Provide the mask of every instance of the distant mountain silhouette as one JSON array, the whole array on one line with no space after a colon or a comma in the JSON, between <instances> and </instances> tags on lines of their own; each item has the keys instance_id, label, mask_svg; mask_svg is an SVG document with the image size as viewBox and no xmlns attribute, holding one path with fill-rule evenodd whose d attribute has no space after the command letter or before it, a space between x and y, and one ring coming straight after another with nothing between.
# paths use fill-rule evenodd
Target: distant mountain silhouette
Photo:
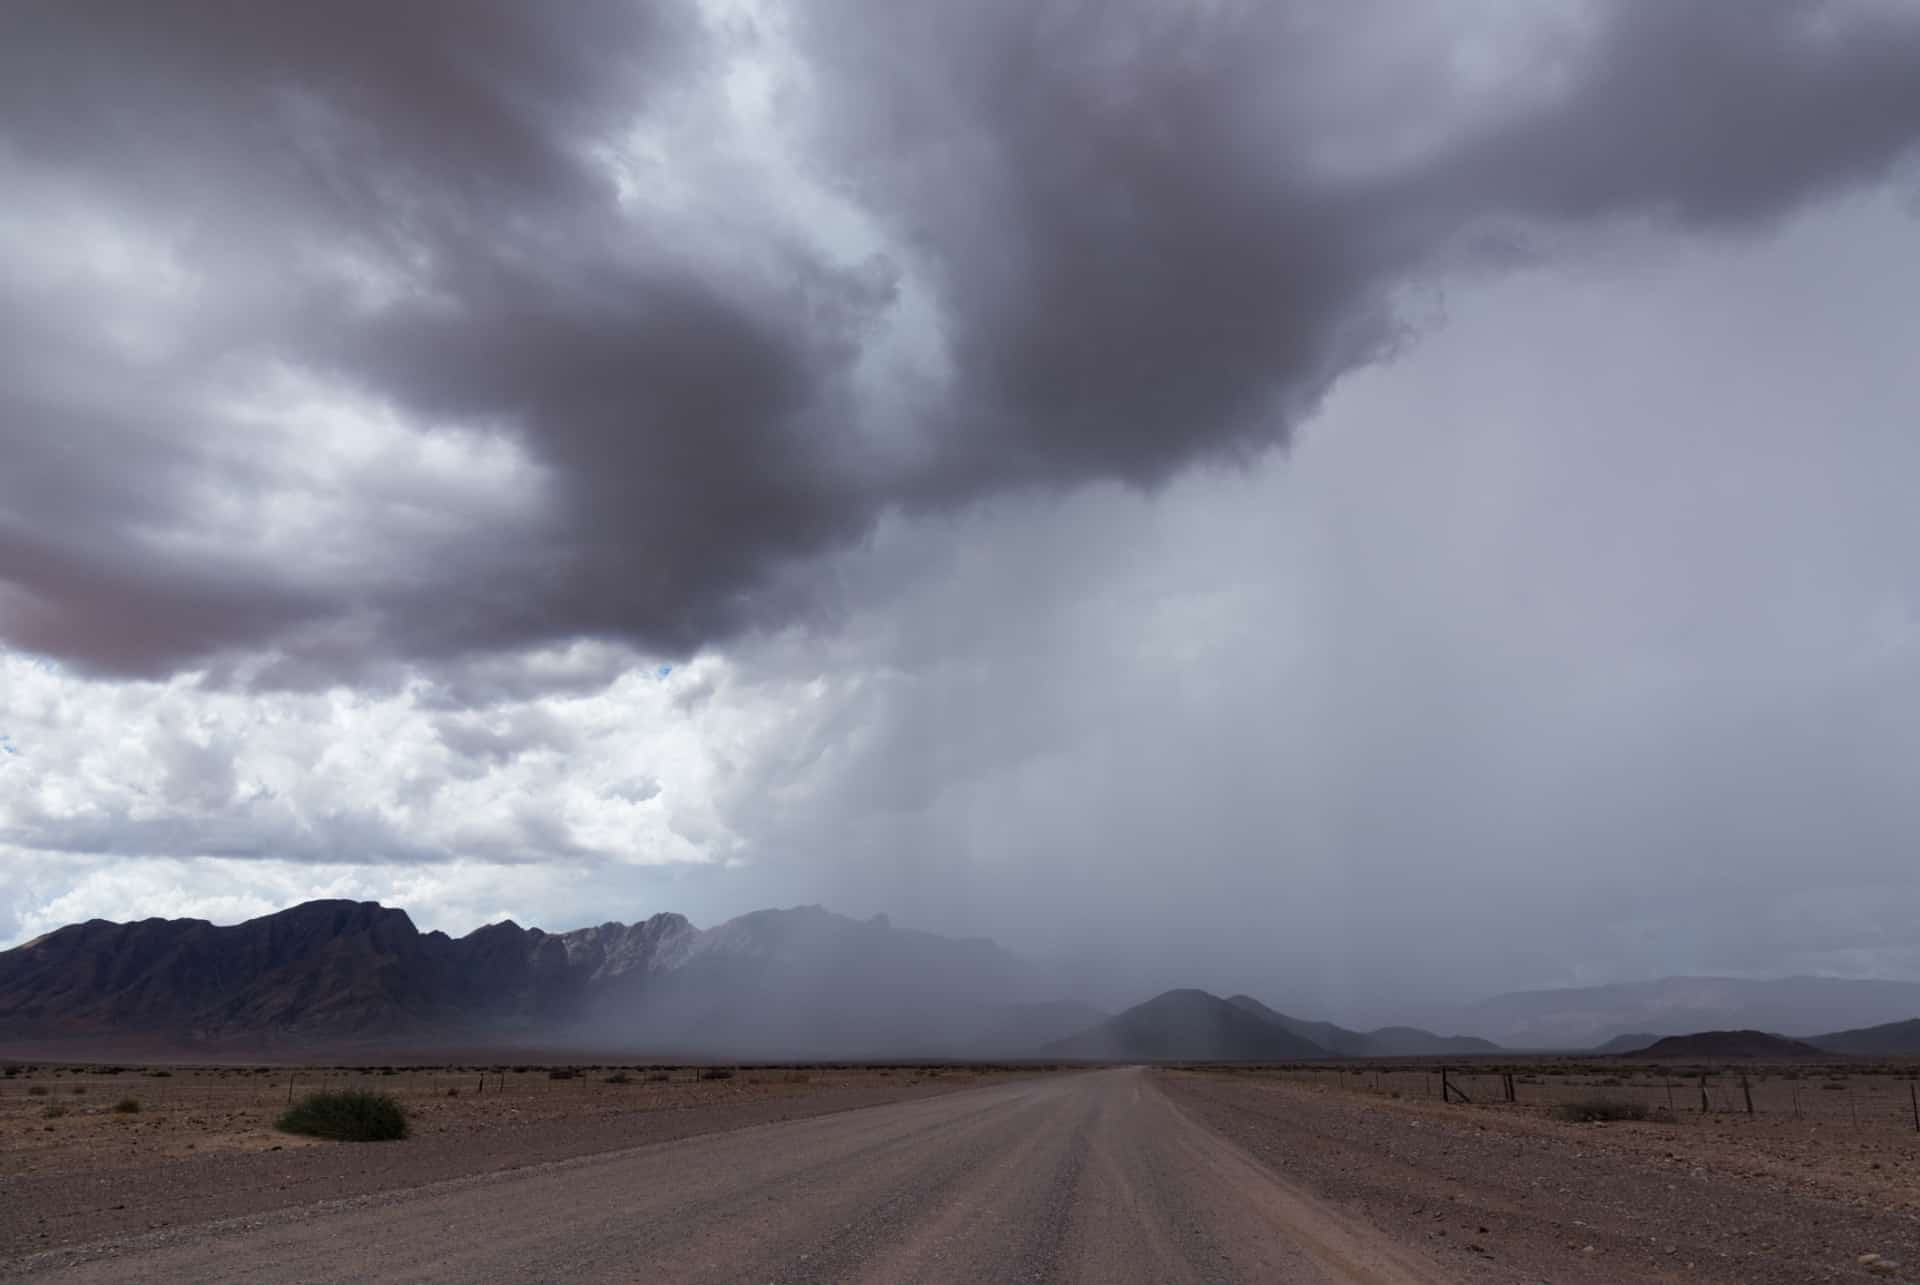
<instances>
[{"instance_id":1,"label":"distant mountain silhouette","mask_svg":"<svg viewBox=\"0 0 1920 1285\"><path fill-rule=\"evenodd\" d=\"M1760 1029L1803 1039L1839 1028L1865 1028L1920 1015L1920 983L1799 976L1767 980L1680 976L1651 981L1569 989L1511 992L1444 1013L1447 1026L1477 1033L1510 1048L1585 1050L1625 1033L1649 1032L1658 1037L1707 1030Z\"/></svg>"},{"instance_id":2,"label":"distant mountain silhouette","mask_svg":"<svg viewBox=\"0 0 1920 1285\"><path fill-rule=\"evenodd\" d=\"M1093 1006L1073 1001L1048 1001L1004 1006L994 1011L983 1026L967 1038L966 1049L969 1056L985 1058L1023 1058L1035 1056L1038 1050L1107 1020L1110 1014Z\"/></svg>"},{"instance_id":3,"label":"distant mountain silhouette","mask_svg":"<svg viewBox=\"0 0 1920 1285\"><path fill-rule=\"evenodd\" d=\"M1659 1059L1692 1059L1705 1060L1738 1059L1797 1060L1825 1057L1821 1050L1803 1042L1756 1030L1699 1031L1693 1034L1663 1037L1651 1045L1627 1055Z\"/></svg>"},{"instance_id":4,"label":"distant mountain silhouette","mask_svg":"<svg viewBox=\"0 0 1920 1285\"><path fill-rule=\"evenodd\" d=\"M1920 1017L1868 1027L1836 1032L1809 1038L1807 1042L1824 1051L1841 1054L1875 1057L1897 1057L1920 1056Z\"/></svg>"},{"instance_id":5,"label":"distant mountain silhouette","mask_svg":"<svg viewBox=\"0 0 1920 1285\"><path fill-rule=\"evenodd\" d=\"M1298 1019L1276 1011L1252 997L1243 994L1230 997L1228 1003L1278 1025L1300 1037L1309 1040L1335 1056L1356 1057L1467 1056L1499 1052L1498 1046L1488 1041L1470 1036L1441 1036L1422 1029L1404 1026L1386 1027L1367 1032L1352 1031L1329 1022Z\"/></svg>"},{"instance_id":6,"label":"distant mountain silhouette","mask_svg":"<svg viewBox=\"0 0 1920 1285\"><path fill-rule=\"evenodd\" d=\"M965 941L894 929L883 917L857 921L814 907L756 912L703 932L675 913L557 934L500 922L459 938L418 931L406 913L369 903L320 900L230 927L190 919L71 925L0 955L0 1040L51 1045L80 1043L293 1050L341 1045L562 1042L656 1053L750 1057L968 1056L971 1041L1014 1019L1033 982L1025 966L989 941ZM1067 1008L1047 1022L1028 1013L1033 1041L1055 1038L1097 1013Z\"/></svg>"},{"instance_id":7,"label":"distant mountain silhouette","mask_svg":"<svg viewBox=\"0 0 1920 1285\"><path fill-rule=\"evenodd\" d=\"M1252 996L1237 994L1228 998L1226 1002L1244 1011L1282 1028L1314 1044L1329 1054L1337 1056L1365 1056L1367 1037L1362 1033L1344 1028L1331 1022L1299 1019L1277 1011Z\"/></svg>"},{"instance_id":8,"label":"distant mountain silhouette","mask_svg":"<svg viewBox=\"0 0 1920 1285\"><path fill-rule=\"evenodd\" d=\"M1592 1054L1605 1056L1635 1053L1646 1049L1662 1037L1649 1033L1628 1033L1617 1036L1590 1050Z\"/></svg>"},{"instance_id":9,"label":"distant mountain silhouette","mask_svg":"<svg viewBox=\"0 0 1920 1285\"><path fill-rule=\"evenodd\" d=\"M1264 1017L1199 989L1170 990L1072 1037L1050 1045L1042 1051L1052 1057L1109 1061L1215 1061L1224 1062L1281 1061L1328 1057L1329 1050Z\"/></svg>"}]
</instances>

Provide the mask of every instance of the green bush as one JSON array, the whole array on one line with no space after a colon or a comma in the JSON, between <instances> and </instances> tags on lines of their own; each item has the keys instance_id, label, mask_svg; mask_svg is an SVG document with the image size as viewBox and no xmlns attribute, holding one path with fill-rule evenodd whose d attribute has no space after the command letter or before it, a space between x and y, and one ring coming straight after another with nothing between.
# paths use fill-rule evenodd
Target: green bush
<instances>
[{"instance_id":1,"label":"green bush","mask_svg":"<svg viewBox=\"0 0 1920 1285\"><path fill-rule=\"evenodd\" d=\"M283 1113L275 1125L284 1132L344 1141L377 1141L402 1139L408 1135L408 1123L405 1111L391 1095L358 1090L314 1092Z\"/></svg>"},{"instance_id":2,"label":"green bush","mask_svg":"<svg viewBox=\"0 0 1920 1285\"><path fill-rule=\"evenodd\" d=\"M1555 1118L1578 1123L1618 1121L1642 1121L1649 1118L1649 1108L1642 1103L1601 1097L1556 1105L1551 1111Z\"/></svg>"}]
</instances>

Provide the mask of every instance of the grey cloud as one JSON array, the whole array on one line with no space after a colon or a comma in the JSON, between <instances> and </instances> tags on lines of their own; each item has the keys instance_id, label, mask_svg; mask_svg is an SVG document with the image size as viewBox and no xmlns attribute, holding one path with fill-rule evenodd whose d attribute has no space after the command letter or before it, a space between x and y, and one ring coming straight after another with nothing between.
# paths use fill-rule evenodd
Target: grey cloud
<instances>
[{"instance_id":1,"label":"grey cloud","mask_svg":"<svg viewBox=\"0 0 1920 1285\"><path fill-rule=\"evenodd\" d=\"M234 6L186 3L14 6L0 48L0 171L26 214L95 238L155 275L149 295L1 257L0 635L17 646L124 673L207 667L211 681L313 686L582 638L677 655L757 627L834 619L835 576L819 555L854 547L885 513L947 507L1038 484L1158 483L1201 456L1241 456L1283 440L1337 378L1397 343L1396 290L1472 255L1482 233L1648 214L1700 225L1754 221L1886 171L1920 135L1920 15L1863 0L1589 6L1545 35L1560 71L1544 98L1494 92L1463 106L1450 33L1388 67L1368 58L1407 7L1283 5L827 5L795 12L799 51L820 96L776 143L874 222L886 244L852 264L791 230L781 191L699 146L721 108L724 59L754 33L700 26L669 5ZM500 514L483 494L358 476L347 495L303 474L300 443L253 452L234 395L292 371L478 448L495 439L525 453L529 505ZM206 536L207 493L278 493L337 508L316 549L250 549L247 514ZM597 156L637 131L663 137L665 160L626 194ZM863 367L886 333L940 346L947 371ZM1448 127L1411 151L1397 140L1432 117ZM937 335L907 314L924 297Z\"/></svg>"},{"instance_id":2,"label":"grey cloud","mask_svg":"<svg viewBox=\"0 0 1920 1285\"><path fill-rule=\"evenodd\" d=\"M336 810L320 815L301 814L270 797L255 796L229 802L219 810L177 810L158 814L117 801L99 801L80 814L54 814L16 803L7 826L0 829L0 842L27 851L71 856L110 855L123 858L206 857L363 865L439 863L464 854L415 840L376 809ZM501 861L527 860L523 843L501 841L491 855Z\"/></svg>"},{"instance_id":3,"label":"grey cloud","mask_svg":"<svg viewBox=\"0 0 1920 1285\"><path fill-rule=\"evenodd\" d=\"M457 757L473 760L481 766L502 764L523 755L546 751L564 754L578 747L579 738L563 720L538 707L522 707L502 716L483 712L442 715L433 720L434 731L442 744Z\"/></svg>"},{"instance_id":4,"label":"grey cloud","mask_svg":"<svg viewBox=\"0 0 1920 1285\"><path fill-rule=\"evenodd\" d=\"M660 796L664 788L658 779L651 777L639 777L616 786L608 791L609 795L629 803L636 804L646 803Z\"/></svg>"}]
</instances>

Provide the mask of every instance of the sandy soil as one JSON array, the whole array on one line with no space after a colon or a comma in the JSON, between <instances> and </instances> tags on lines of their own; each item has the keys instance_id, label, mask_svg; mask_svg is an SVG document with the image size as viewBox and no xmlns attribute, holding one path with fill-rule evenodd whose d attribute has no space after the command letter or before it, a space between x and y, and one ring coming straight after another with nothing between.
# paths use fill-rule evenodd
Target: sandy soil
<instances>
[{"instance_id":1,"label":"sandy soil","mask_svg":"<svg viewBox=\"0 0 1920 1285\"><path fill-rule=\"evenodd\" d=\"M550 1069L405 1068L383 1075L378 1069L53 1067L43 1064L0 1081L0 1255L377 1191L763 1123L927 1096L1005 1078L1011 1072L947 1068L742 1068L725 1079L704 1079L700 1068L625 1068L628 1083L607 1083L616 1067L579 1068L570 1079L552 1079ZM405 1143L345 1146L279 1133L271 1126L290 1096L321 1088L373 1088L395 1095L409 1110L414 1133ZM137 1113L113 1109L129 1097L141 1103Z\"/></svg>"},{"instance_id":2,"label":"sandy soil","mask_svg":"<svg viewBox=\"0 0 1920 1285\"><path fill-rule=\"evenodd\" d=\"M1756 1114L1682 1111L1664 1121L1571 1124L1549 1115L1553 1100L1667 1090L1654 1073L1638 1086L1608 1072L1530 1076L1533 1101L1451 1104L1409 1090L1436 1074L1423 1068L1117 1072L1069 1075L919 1068L748 1070L714 1081L686 1068L609 1084L607 1068L556 1081L543 1069L466 1070L300 1071L295 1092L319 1081L389 1088L411 1106L417 1135L401 1144L314 1144L272 1132L291 1073L176 1069L168 1076L41 1069L0 1083L0 1275L27 1269L86 1279L239 1279L276 1269L278 1279L350 1279L408 1262L413 1277L624 1279L642 1266L657 1279L879 1280L1028 1279L1726 1283L1920 1280L1920 1139L1894 1110L1905 1082L1883 1076L1833 1092L1783 1076ZM1792 1110L1793 1089L1823 1095L1819 1109ZM130 1093L143 1099L137 1114L111 1110ZM395 1257L340 1256L358 1244ZM1493 1077L1468 1089L1494 1098ZM1830 1100L1855 1095L1843 1115Z\"/></svg>"},{"instance_id":3,"label":"sandy soil","mask_svg":"<svg viewBox=\"0 0 1920 1285\"><path fill-rule=\"evenodd\" d=\"M527 1281L862 1282L1018 1281L1293 1282L1297 1285L1414 1285L1451 1279L1425 1247L1406 1247L1304 1193L1171 1104L1148 1072L1124 1069L1027 1079L934 1098L717 1134L429 1185L384 1199L322 1202L265 1216L164 1231L37 1257L10 1267L61 1281L357 1281L366 1279Z\"/></svg>"},{"instance_id":4,"label":"sandy soil","mask_svg":"<svg viewBox=\"0 0 1920 1285\"><path fill-rule=\"evenodd\" d=\"M1169 1095L1187 1111L1308 1190L1410 1244L1427 1244L1465 1280L1573 1282L1682 1281L1764 1283L1920 1279L1920 1135L1899 1132L1878 1119L1860 1127L1782 1115L1679 1114L1670 1122L1571 1124L1550 1118L1545 1105L1462 1105L1358 1091L1368 1077L1322 1073L1165 1073Z\"/></svg>"}]
</instances>

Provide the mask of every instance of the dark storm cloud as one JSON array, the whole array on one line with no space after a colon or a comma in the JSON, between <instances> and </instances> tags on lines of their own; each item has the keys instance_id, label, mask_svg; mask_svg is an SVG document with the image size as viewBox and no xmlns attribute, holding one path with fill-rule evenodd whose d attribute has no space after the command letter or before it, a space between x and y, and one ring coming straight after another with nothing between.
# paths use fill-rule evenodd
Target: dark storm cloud
<instances>
[{"instance_id":1,"label":"dark storm cloud","mask_svg":"<svg viewBox=\"0 0 1920 1285\"><path fill-rule=\"evenodd\" d=\"M1773 0L1578 9L1469 93L1446 30L1408 52L1391 38L1419 13L1401 5L905 5L849 2L803 9L793 35L813 89L775 141L803 173L863 212L882 242L843 254L793 229L788 189L698 145L724 116L726 57L770 37L675 6L474 4L279 6L201 3L13 6L0 45L0 175L32 226L0 242L0 633L11 643L109 670L157 672L251 651L278 657L255 680L319 684L391 659L442 659L587 636L675 651L805 612L820 594L809 558L856 541L887 508L954 505L1004 488L1110 479L1153 484L1199 456L1249 452L1282 439L1336 377L1396 341L1395 290L1517 230L1645 213L1699 225L1750 221L1884 171L1920 136L1920 14L1897 5ZM502 517L469 492L381 474L307 476L300 433L255 452L233 391L292 374L466 444L510 444L537 505ZM207 528L209 497L282 493L326 508L325 547L250 548L251 513ZM939 355L862 370L887 335ZM655 167L620 178L606 160L638 134ZM81 270L57 267L66 237L90 245Z\"/></svg>"},{"instance_id":2,"label":"dark storm cloud","mask_svg":"<svg viewBox=\"0 0 1920 1285\"><path fill-rule=\"evenodd\" d=\"M1583 220L1644 213L1707 223L1773 214L1816 191L1879 173L1920 136L1920 10L1782 0L1596 6L1592 30L1541 37L1563 80L1532 99L1517 91L1396 164L1396 135L1467 108L1447 69L1455 50L1443 40L1389 70L1369 63L1369 35L1414 16L1405 5L1060 5L878 6L852 0L818 21L813 41L839 92L837 156L867 199L933 267L960 369L938 470L920 481L939 494L1029 478L1158 480L1202 451L1273 442L1343 373L1396 338L1388 294L1414 271L1467 248L1462 236L1512 220ZM1388 72L1409 82L1395 102L1382 86L1352 91Z\"/></svg>"}]
</instances>

